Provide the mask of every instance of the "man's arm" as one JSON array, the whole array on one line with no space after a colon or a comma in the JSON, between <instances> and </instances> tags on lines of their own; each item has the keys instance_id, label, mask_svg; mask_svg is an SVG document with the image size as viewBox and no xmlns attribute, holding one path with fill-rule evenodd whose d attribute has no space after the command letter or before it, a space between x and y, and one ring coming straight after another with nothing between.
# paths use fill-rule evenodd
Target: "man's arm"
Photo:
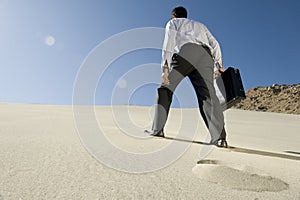
<instances>
[{"instance_id":1,"label":"man's arm","mask_svg":"<svg viewBox=\"0 0 300 200\"><path fill-rule=\"evenodd\" d=\"M224 71L224 68L222 58L221 50L220 46L218 42L215 38L205 26L205 29L209 44L212 49L212 52L211 52L214 59L215 63L217 66L217 68Z\"/></svg>"},{"instance_id":2,"label":"man's arm","mask_svg":"<svg viewBox=\"0 0 300 200\"><path fill-rule=\"evenodd\" d=\"M165 31L165 35L162 52L162 65L163 67L162 72L163 70L162 76L162 80L163 84L169 84L169 80L168 78L169 72L169 68L171 63L171 59L173 54L174 49L176 45L176 35L177 33L175 29L174 22L171 20L167 23Z\"/></svg>"},{"instance_id":3,"label":"man's arm","mask_svg":"<svg viewBox=\"0 0 300 200\"><path fill-rule=\"evenodd\" d=\"M169 67L171 63L171 59L174 51L174 49L176 45L176 36L177 32L174 25L174 21L172 20L170 20L167 24L165 30L165 34L163 46L162 51L162 66L166 66Z\"/></svg>"}]
</instances>

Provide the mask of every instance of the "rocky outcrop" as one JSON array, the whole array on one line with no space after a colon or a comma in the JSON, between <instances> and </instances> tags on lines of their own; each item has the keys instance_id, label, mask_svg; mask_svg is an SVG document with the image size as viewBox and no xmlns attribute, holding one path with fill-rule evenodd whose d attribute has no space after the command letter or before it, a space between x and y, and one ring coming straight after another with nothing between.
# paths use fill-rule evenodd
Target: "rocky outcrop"
<instances>
[{"instance_id":1,"label":"rocky outcrop","mask_svg":"<svg viewBox=\"0 0 300 200\"><path fill-rule=\"evenodd\" d=\"M273 84L272 86L264 87L258 87L250 89L246 93L246 98L239 103L234 106L234 108L267 112L272 112L292 114L300 114L300 84L288 85L283 85Z\"/></svg>"}]
</instances>

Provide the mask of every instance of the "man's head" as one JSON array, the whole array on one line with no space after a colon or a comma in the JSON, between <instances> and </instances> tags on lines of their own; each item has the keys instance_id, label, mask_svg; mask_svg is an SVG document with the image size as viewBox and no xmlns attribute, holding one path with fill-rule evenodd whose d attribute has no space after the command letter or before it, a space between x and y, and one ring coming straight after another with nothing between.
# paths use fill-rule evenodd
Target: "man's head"
<instances>
[{"instance_id":1,"label":"man's head","mask_svg":"<svg viewBox=\"0 0 300 200\"><path fill-rule=\"evenodd\" d=\"M176 7L172 10L172 18L187 18L187 11L184 7L180 6Z\"/></svg>"}]
</instances>

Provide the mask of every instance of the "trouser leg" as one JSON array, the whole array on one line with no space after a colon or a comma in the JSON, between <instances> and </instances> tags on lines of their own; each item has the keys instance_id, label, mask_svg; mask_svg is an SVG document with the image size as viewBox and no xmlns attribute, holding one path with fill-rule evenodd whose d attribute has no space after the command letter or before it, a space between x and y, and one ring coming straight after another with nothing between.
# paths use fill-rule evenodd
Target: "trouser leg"
<instances>
[{"instance_id":1,"label":"trouser leg","mask_svg":"<svg viewBox=\"0 0 300 200\"><path fill-rule=\"evenodd\" d=\"M219 100L216 95L213 80L214 76L213 67L214 63L212 58L208 50L199 45L190 43L184 45L181 49L179 54L196 68L190 74L189 72L189 77L194 87L198 100L200 112L210 133L212 142L213 142L219 139L226 139L226 133L224 127L224 120L223 111L220 104Z\"/></svg>"},{"instance_id":2,"label":"trouser leg","mask_svg":"<svg viewBox=\"0 0 300 200\"><path fill-rule=\"evenodd\" d=\"M172 101L172 91L165 87L161 87L156 91L158 91L156 107L155 108L155 115L152 127L152 130L157 131L163 131L163 129L166 123L169 111L170 106Z\"/></svg>"},{"instance_id":3,"label":"trouser leg","mask_svg":"<svg viewBox=\"0 0 300 200\"><path fill-rule=\"evenodd\" d=\"M185 63L187 62L176 54L174 54L172 58L172 69L169 74L169 83L168 85L162 84L161 85L158 89L157 104L156 103L155 114L154 119L152 127L152 130L157 131L163 131L163 129L165 125L167 120L170 107L172 100L173 94L176 88L181 81L186 76L193 70L193 66L189 63Z\"/></svg>"},{"instance_id":4,"label":"trouser leg","mask_svg":"<svg viewBox=\"0 0 300 200\"><path fill-rule=\"evenodd\" d=\"M189 74L189 78L195 90L197 96L200 113L211 135L211 141L215 141L219 139L226 139L226 132L224 126L224 119L223 112L220 105L219 101L216 95L213 83L213 78L210 79L209 77L213 77L213 70L208 69L201 69L195 70ZM205 76L206 78L202 77Z\"/></svg>"}]
</instances>

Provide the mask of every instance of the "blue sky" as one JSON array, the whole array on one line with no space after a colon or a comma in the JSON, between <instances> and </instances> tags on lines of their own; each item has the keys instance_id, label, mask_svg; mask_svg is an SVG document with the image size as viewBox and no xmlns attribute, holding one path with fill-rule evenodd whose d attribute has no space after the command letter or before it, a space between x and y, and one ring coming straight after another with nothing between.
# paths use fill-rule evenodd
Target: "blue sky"
<instances>
[{"instance_id":1,"label":"blue sky","mask_svg":"<svg viewBox=\"0 0 300 200\"><path fill-rule=\"evenodd\" d=\"M298 62L299 56L300 36L300 0L210 0L187 0L183 1L159 0L148 1L140 0L103 0L99 1L85 0L57 0L47 1L29 0L25 1L9 0L0 0L0 102L51 104L72 104L73 85L77 74L84 60L95 47L115 34L135 28L152 27L158 27L163 28L169 19L172 8L179 5L185 6L189 13L189 18L203 22L211 31L219 41L221 45L225 67L234 66L240 69L246 90L258 86L267 86L274 83L283 84L292 84L299 83L300 66ZM112 92L116 86L120 91L126 87L130 80L126 82L118 81L122 76L140 65L151 63L157 63L153 72L145 74L139 72L135 77L153 79L153 83L146 84L132 93L130 99L118 99L115 104L124 104L151 105L155 102L156 87L159 85L160 75L159 65L161 56L159 49L144 49L123 55L112 63L100 79L95 95L95 104L110 104L113 96ZM195 104L193 92L188 91L186 95L184 90L178 92L178 98L185 98ZM179 99L175 96L174 105L178 105Z\"/></svg>"}]
</instances>

